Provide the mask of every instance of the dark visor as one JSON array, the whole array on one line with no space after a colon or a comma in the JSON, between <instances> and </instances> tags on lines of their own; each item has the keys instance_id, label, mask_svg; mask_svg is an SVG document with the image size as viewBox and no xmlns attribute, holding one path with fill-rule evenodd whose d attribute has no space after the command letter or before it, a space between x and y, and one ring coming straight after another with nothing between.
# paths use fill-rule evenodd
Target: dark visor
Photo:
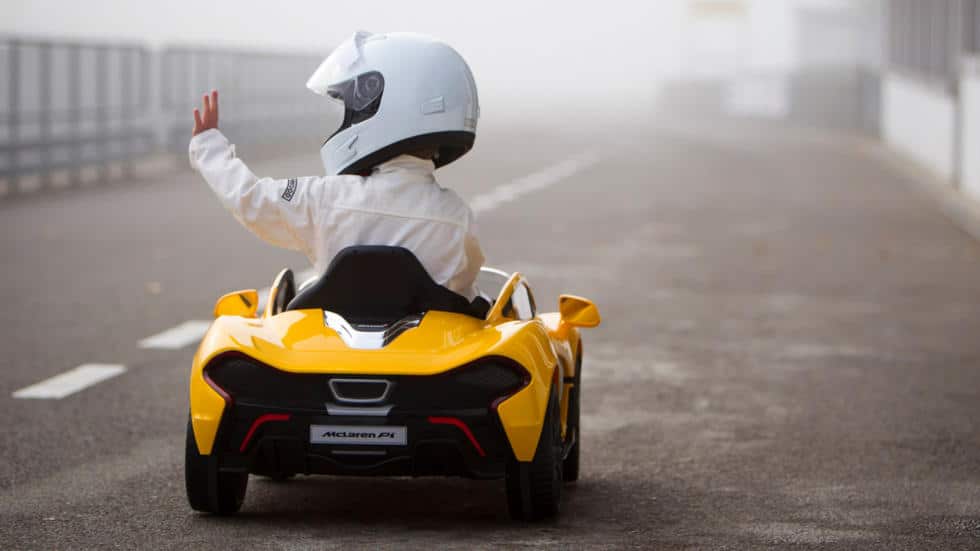
<instances>
[{"instance_id":1,"label":"dark visor","mask_svg":"<svg viewBox=\"0 0 980 551\"><path fill-rule=\"evenodd\" d=\"M359 112L365 110L381 97L384 87L384 79L381 73L376 71L371 71L357 76L352 79L327 87L327 96L342 101L347 109Z\"/></svg>"}]
</instances>

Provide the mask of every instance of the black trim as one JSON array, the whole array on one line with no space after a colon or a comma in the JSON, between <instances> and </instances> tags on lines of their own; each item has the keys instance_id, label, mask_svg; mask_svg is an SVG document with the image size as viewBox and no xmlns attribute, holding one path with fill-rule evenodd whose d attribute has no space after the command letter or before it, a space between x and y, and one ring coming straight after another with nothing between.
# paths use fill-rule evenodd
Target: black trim
<instances>
[{"instance_id":1,"label":"black trim","mask_svg":"<svg viewBox=\"0 0 980 551\"><path fill-rule=\"evenodd\" d=\"M287 180L286 187L281 197L288 202L293 198L297 188L298 180L294 178Z\"/></svg>"},{"instance_id":2,"label":"black trim","mask_svg":"<svg viewBox=\"0 0 980 551\"><path fill-rule=\"evenodd\" d=\"M459 476L477 479L498 479L503 477L506 464L514 457L504 430L496 414L488 409L447 409L432 407L427 411L392 413L385 417L338 415L285 408L273 409L237 403L223 414L212 453L216 472L246 472L263 475L315 474L369 476ZM409 444L403 446L310 444L310 425L386 425L407 427ZM290 420L263 424L253 435L244 453L240 449L244 436L259 416L269 412L290 414ZM453 425L430 423L428 416L445 416L457 418L465 423L486 455L480 455L463 431Z\"/></svg>"},{"instance_id":3,"label":"black trim","mask_svg":"<svg viewBox=\"0 0 980 551\"><path fill-rule=\"evenodd\" d=\"M433 161L437 168L446 165L462 156L471 149L475 141L475 133L466 131L446 131L420 135L401 140L372 153L357 160L341 170L338 174L347 175L367 175L374 167L402 154L410 154L416 151L432 148L438 148L438 155Z\"/></svg>"},{"instance_id":4,"label":"black trim","mask_svg":"<svg viewBox=\"0 0 980 551\"><path fill-rule=\"evenodd\" d=\"M384 92L384 77L380 72L370 71L356 76L346 81L330 86L327 92L329 96L342 102L346 108L342 124L325 140L324 144L341 132L352 126L366 121L376 115L380 107ZM366 90L364 85L371 81L372 76L380 85L379 89L375 91ZM364 98L375 93L378 94L374 98ZM367 99L367 103L362 102Z\"/></svg>"},{"instance_id":5,"label":"black trim","mask_svg":"<svg viewBox=\"0 0 980 551\"><path fill-rule=\"evenodd\" d=\"M289 302L286 310L323 309L336 313L352 324L391 324L409 317L433 310L463 314L482 319L486 316L488 305L485 301L472 303L462 296L436 283L411 251L402 247L376 246L349 246L338 252L323 275Z\"/></svg>"},{"instance_id":6,"label":"black trim","mask_svg":"<svg viewBox=\"0 0 980 551\"><path fill-rule=\"evenodd\" d=\"M497 356L488 356L438 374L430 375L375 375L355 374L293 373L280 370L241 354L229 353L214 358L205 368L206 375L229 394L235 403L263 408L272 411L282 409L294 411L325 412L325 403L335 398L331 390L331 380L336 379L382 380L392 385L383 404L393 404L395 413L415 414L432 413L434 403L441 409L465 410L470 409L488 409L498 399L512 395L530 383L527 371L513 360Z\"/></svg>"},{"instance_id":7,"label":"black trim","mask_svg":"<svg viewBox=\"0 0 980 551\"><path fill-rule=\"evenodd\" d=\"M228 353L214 358L205 368L205 373L222 381L232 396L222 415L211 453L214 472L248 472L272 476L281 476L295 473L349 475L428 476L460 476L479 479L496 479L504 476L506 465L516 460L494 405L498 396L510 395L530 382L525 370L512 360L494 356L435 375L402 376L302 374L284 372L257 362L238 353ZM391 381L393 385L383 402L392 406L385 416L330 414L325 405L333 398L328 381L333 377ZM309 429L312 424L406 426L409 432L408 446L363 446L310 444ZM239 450L255 419L266 413L289 413L290 420L263 424L253 435L244 453ZM463 431L452 425L429 422L429 416L458 418L467 425L486 455L480 455ZM383 451L384 455L350 455L349 451Z\"/></svg>"}]
</instances>

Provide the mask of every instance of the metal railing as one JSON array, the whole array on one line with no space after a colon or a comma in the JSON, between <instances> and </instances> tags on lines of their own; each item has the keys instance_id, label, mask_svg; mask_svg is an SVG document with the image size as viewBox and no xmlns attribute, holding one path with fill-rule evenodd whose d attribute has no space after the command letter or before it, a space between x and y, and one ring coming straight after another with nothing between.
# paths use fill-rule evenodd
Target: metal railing
<instances>
[{"instance_id":1,"label":"metal railing","mask_svg":"<svg viewBox=\"0 0 980 551\"><path fill-rule=\"evenodd\" d=\"M980 0L964 0L964 6L964 45L966 50L974 54L980 53Z\"/></svg>"},{"instance_id":2,"label":"metal railing","mask_svg":"<svg viewBox=\"0 0 980 551\"><path fill-rule=\"evenodd\" d=\"M964 51L969 49L975 25L974 17L971 12L975 10L977 0L890 0L888 7L888 42L889 64L891 68L922 77L926 80L940 83L948 89L955 89L961 56Z\"/></svg>"},{"instance_id":3,"label":"metal railing","mask_svg":"<svg viewBox=\"0 0 980 551\"><path fill-rule=\"evenodd\" d=\"M161 93L162 123L167 149L176 152L186 151L191 110L200 104L202 93L212 89L221 90L221 127L246 139L269 142L301 136L318 135L323 129L316 115L323 109L318 97L308 92L303 85L322 60L322 56L235 50L223 50L183 47L174 47L161 50Z\"/></svg>"},{"instance_id":4,"label":"metal railing","mask_svg":"<svg viewBox=\"0 0 980 551\"><path fill-rule=\"evenodd\" d=\"M136 45L52 42L39 40L9 39L0 41L0 62L5 79L0 104L0 120L3 132L0 136L0 178L15 182L25 174L38 174L43 185L53 171L69 170L69 181L79 180L81 166L96 166L106 171L109 162L128 160L149 150L152 138L147 115L148 81L148 49Z\"/></svg>"},{"instance_id":5,"label":"metal railing","mask_svg":"<svg viewBox=\"0 0 980 551\"><path fill-rule=\"evenodd\" d=\"M104 181L116 174L124 179L132 175L133 162L157 151L184 156L192 124L190 112L200 101L201 94L215 87L222 91L222 128L236 135L236 141L273 142L303 137L313 140L322 132L321 105L302 85L323 58L315 55L169 46L156 51L138 44L68 42L8 37L0 39L0 95L0 197L49 186L66 187L87 180Z\"/></svg>"}]
</instances>

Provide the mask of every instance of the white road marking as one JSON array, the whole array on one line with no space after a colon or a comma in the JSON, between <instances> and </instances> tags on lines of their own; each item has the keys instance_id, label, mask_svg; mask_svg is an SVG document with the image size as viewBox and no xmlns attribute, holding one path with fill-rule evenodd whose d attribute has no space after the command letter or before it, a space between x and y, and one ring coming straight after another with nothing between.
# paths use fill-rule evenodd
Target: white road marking
<instances>
[{"instance_id":1,"label":"white road marking","mask_svg":"<svg viewBox=\"0 0 980 551\"><path fill-rule=\"evenodd\" d=\"M490 191L476 196L472 200L470 204L473 211L477 213L489 211L503 204L514 200L523 195L546 188L592 166L600 161L600 157L595 151L588 151L507 183L497 186Z\"/></svg>"},{"instance_id":2,"label":"white road marking","mask_svg":"<svg viewBox=\"0 0 980 551\"><path fill-rule=\"evenodd\" d=\"M210 321L200 320L190 320L160 333L146 338L139 342L140 348L147 349L179 349L197 341L205 334L211 323Z\"/></svg>"},{"instance_id":3,"label":"white road marking","mask_svg":"<svg viewBox=\"0 0 980 551\"><path fill-rule=\"evenodd\" d=\"M121 374L126 371L125 366L116 364L83 364L71 370L19 390L13 393L13 398L30 399L60 399L103 381Z\"/></svg>"}]
</instances>

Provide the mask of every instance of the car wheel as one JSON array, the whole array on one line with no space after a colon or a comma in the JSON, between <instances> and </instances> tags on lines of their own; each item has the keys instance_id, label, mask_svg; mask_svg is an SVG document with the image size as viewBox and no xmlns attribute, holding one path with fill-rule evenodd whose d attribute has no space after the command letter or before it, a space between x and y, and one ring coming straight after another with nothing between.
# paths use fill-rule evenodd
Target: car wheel
<instances>
[{"instance_id":1,"label":"car wheel","mask_svg":"<svg viewBox=\"0 0 980 551\"><path fill-rule=\"evenodd\" d=\"M506 485L509 513L514 520L534 521L555 517L559 511L563 477L562 472L562 444L560 427L559 406L556 393L553 389L542 431L533 460L529 462L510 461L506 473Z\"/></svg>"},{"instance_id":2,"label":"car wheel","mask_svg":"<svg viewBox=\"0 0 980 551\"><path fill-rule=\"evenodd\" d=\"M567 417L567 429L570 434L574 434L575 440L563 463L563 481L568 482L578 481L579 472L581 432L580 428L581 378L581 353L576 359L575 382L570 393Z\"/></svg>"},{"instance_id":3,"label":"car wheel","mask_svg":"<svg viewBox=\"0 0 980 551\"><path fill-rule=\"evenodd\" d=\"M190 420L188 419L185 448L185 482L189 504L194 510L219 514L234 514L241 508L247 489L248 473L220 473L216 467L218 457L201 455L198 449Z\"/></svg>"}]
</instances>

